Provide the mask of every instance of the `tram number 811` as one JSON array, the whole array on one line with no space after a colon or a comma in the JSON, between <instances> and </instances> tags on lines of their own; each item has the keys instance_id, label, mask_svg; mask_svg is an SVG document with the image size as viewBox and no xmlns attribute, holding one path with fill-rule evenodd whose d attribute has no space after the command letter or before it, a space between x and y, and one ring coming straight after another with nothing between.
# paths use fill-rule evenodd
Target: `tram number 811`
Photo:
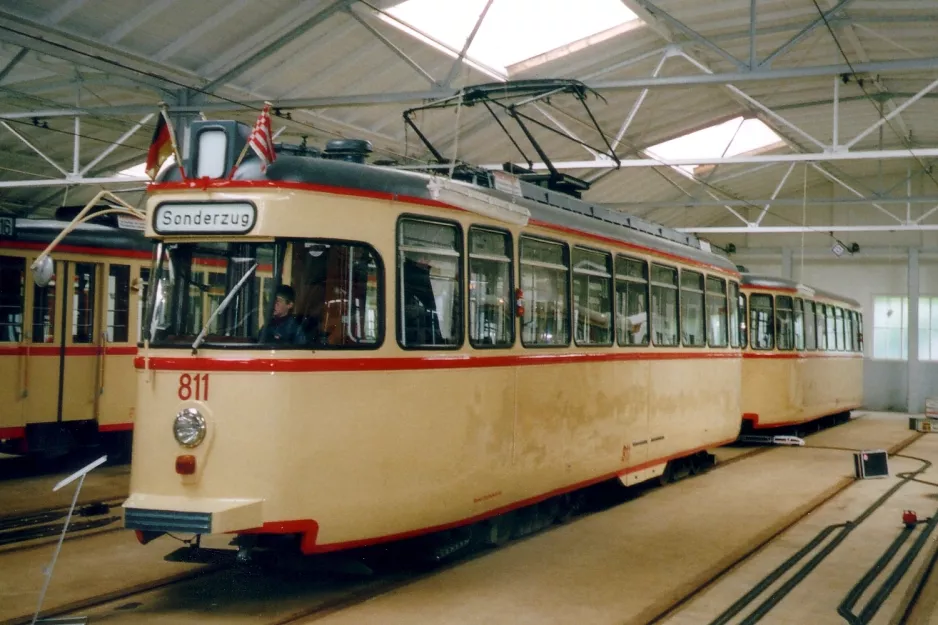
<instances>
[{"instance_id":1,"label":"tram number 811","mask_svg":"<svg viewBox=\"0 0 938 625\"><path fill-rule=\"evenodd\" d=\"M194 374L184 373L179 376L179 387L177 393L179 399L185 401L190 399L194 399L198 401L207 401L209 393L209 374Z\"/></svg>"}]
</instances>

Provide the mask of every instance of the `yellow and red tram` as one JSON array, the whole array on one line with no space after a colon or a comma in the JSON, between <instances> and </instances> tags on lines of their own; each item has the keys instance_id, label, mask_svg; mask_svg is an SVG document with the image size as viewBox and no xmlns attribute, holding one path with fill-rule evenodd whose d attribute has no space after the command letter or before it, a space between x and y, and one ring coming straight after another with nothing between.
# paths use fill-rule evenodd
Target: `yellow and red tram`
<instances>
[{"instance_id":1,"label":"yellow and red tram","mask_svg":"<svg viewBox=\"0 0 938 625\"><path fill-rule=\"evenodd\" d=\"M863 320L861 305L854 300L785 279L743 273L740 317L748 320L748 333L743 330L741 340L745 345L742 373L742 412L745 430L790 427L803 430L808 423L820 424L824 418L835 421L849 418L850 411L861 406L863 399Z\"/></svg>"},{"instance_id":2,"label":"yellow and red tram","mask_svg":"<svg viewBox=\"0 0 938 625\"><path fill-rule=\"evenodd\" d=\"M149 188L147 235L156 241L144 346L137 357L138 395L130 495L125 504L125 524L146 541L167 532L235 533L245 545L272 535L294 534L303 553L325 552L460 527L484 527L493 540L511 530L508 512L537 503L543 515L558 515L569 502L565 494L609 478L631 484L661 476L678 464L696 468L709 448L736 440L740 427L741 350L736 305L740 275L735 265L694 238L601 209L515 176L476 172L472 182L364 163L364 156L349 158L347 141L337 157L305 155L282 145L266 171L250 156L226 179L250 129L234 122L206 121L193 123L184 181L173 168ZM293 319L284 343L258 341L260 330L286 308ZM220 292L208 318L201 297L214 284ZM217 267L217 284L198 274L207 265Z\"/></svg>"},{"instance_id":3,"label":"yellow and red tram","mask_svg":"<svg viewBox=\"0 0 938 625\"><path fill-rule=\"evenodd\" d=\"M61 455L81 446L106 444L112 454L127 457L134 419L136 386L133 367L144 291L152 256L151 243L139 231L92 223L77 226L58 246L53 280L43 288L26 280L27 269L47 245L62 231L67 221L5 218L11 225L0 239L0 450L14 454Z\"/></svg>"}]
</instances>

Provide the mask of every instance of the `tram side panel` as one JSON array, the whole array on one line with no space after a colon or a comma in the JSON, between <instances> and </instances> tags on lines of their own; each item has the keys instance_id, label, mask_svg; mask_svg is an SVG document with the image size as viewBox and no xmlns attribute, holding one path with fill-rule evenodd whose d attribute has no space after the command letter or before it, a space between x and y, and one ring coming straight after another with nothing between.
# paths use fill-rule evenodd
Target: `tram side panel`
<instances>
[{"instance_id":1,"label":"tram side panel","mask_svg":"<svg viewBox=\"0 0 938 625\"><path fill-rule=\"evenodd\" d=\"M804 413L804 419L815 418L858 408L863 404L863 361L862 354L839 353L835 355L805 358L805 383L806 405Z\"/></svg>"},{"instance_id":2,"label":"tram side panel","mask_svg":"<svg viewBox=\"0 0 938 625\"><path fill-rule=\"evenodd\" d=\"M803 410L803 403L799 371L800 365L796 358L780 357L777 352L757 352L747 351L744 355L744 362L742 372L743 419L756 428L776 427L801 421Z\"/></svg>"},{"instance_id":3,"label":"tram side panel","mask_svg":"<svg viewBox=\"0 0 938 625\"><path fill-rule=\"evenodd\" d=\"M684 350L680 359L652 361L648 397L649 424L647 430L648 450L646 463L660 463L689 451L697 451L732 442L739 434L740 379L741 365L738 355L726 350L709 352Z\"/></svg>"}]
</instances>

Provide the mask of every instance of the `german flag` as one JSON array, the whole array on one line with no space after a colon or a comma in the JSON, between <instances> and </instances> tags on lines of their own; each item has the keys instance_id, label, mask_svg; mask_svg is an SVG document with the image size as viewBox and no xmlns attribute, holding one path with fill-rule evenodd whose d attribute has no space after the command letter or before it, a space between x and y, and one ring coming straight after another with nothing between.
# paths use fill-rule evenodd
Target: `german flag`
<instances>
[{"instance_id":1,"label":"german flag","mask_svg":"<svg viewBox=\"0 0 938 625\"><path fill-rule=\"evenodd\" d=\"M151 142L148 152L146 163L146 174L152 181L156 177L162 164L173 152L172 142L169 129L164 115L160 114Z\"/></svg>"}]
</instances>

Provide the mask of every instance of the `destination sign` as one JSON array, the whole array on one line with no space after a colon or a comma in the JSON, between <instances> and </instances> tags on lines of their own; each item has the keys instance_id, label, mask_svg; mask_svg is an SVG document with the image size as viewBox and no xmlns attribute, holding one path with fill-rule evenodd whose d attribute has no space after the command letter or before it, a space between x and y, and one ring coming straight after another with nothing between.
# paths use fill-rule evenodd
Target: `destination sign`
<instances>
[{"instance_id":1,"label":"destination sign","mask_svg":"<svg viewBox=\"0 0 938 625\"><path fill-rule=\"evenodd\" d=\"M154 210L153 225L155 232L162 234L243 234L249 232L256 223L256 209L252 204L245 202L230 202L228 203L169 203L161 204Z\"/></svg>"}]
</instances>

